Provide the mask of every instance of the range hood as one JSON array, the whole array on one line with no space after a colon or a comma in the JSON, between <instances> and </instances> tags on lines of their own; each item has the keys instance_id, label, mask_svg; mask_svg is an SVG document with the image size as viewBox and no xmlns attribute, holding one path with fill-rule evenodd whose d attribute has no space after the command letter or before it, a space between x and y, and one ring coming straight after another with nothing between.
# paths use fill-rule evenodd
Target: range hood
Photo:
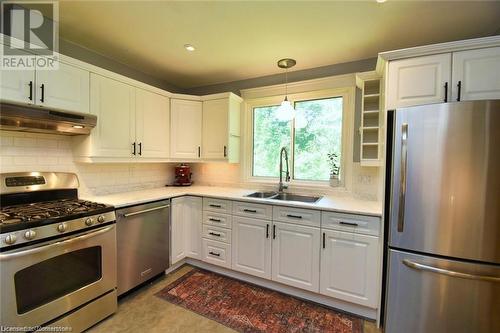
<instances>
[{"instance_id":1,"label":"range hood","mask_svg":"<svg viewBox=\"0 0 500 333\"><path fill-rule=\"evenodd\" d=\"M96 126L97 118L95 115L81 113L51 110L34 106L22 105L17 105L5 103L0 103L0 129L5 130L30 132L47 133L69 135L74 135L89 134L92 128Z\"/></svg>"}]
</instances>

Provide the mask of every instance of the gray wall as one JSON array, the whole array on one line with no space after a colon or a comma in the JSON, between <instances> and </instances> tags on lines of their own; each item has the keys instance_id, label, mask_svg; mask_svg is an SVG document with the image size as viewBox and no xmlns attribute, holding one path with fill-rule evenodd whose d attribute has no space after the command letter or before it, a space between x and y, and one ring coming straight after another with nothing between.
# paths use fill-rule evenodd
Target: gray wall
<instances>
[{"instance_id":1,"label":"gray wall","mask_svg":"<svg viewBox=\"0 0 500 333\"><path fill-rule=\"evenodd\" d=\"M79 45L67 40L59 38L59 52L65 55L117 73L139 81L174 93L178 92L182 93L184 91L175 85L156 77L144 73L128 66L124 64L111 59L92 50ZM45 20L52 21L51 13L43 13ZM42 28L37 32L46 35L52 32ZM22 7L30 8L30 4L17 4Z\"/></svg>"},{"instance_id":2,"label":"gray wall","mask_svg":"<svg viewBox=\"0 0 500 333\"><path fill-rule=\"evenodd\" d=\"M182 89L170 83L158 78L149 75L123 64L106 57L94 51L69 41L60 38L59 43L59 52L63 54L91 64L114 72L148 84L175 93L184 91Z\"/></svg>"},{"instance_id":3,"label":"gray wall","mask_svg":"<svg viewBox=\"0 0 500 333\"><path fill-rule=\"evenodd\" d=\"M296 71L288 73L288 81L293 82L324 77L338 75L354 73L374 70L376 65L376 57L368 59L332 65ZM239 95L241 90L251 88L280 84L284 84L284 74L276 74L243 80L205 86L186 89L185 93L196 95L202 95L223 92L231 91Z\"/></svg>"}]
</instances>

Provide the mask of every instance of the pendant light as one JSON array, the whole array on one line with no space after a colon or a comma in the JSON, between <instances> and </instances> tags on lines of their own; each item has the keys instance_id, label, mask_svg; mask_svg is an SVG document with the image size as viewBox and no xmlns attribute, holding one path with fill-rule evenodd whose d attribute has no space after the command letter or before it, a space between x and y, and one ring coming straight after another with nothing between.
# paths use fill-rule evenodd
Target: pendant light
<instances>
[{"instance_id":1,"label":"pendant light","mask_svg":"<svg viewBox=\"0 0 500 333\"><path fill-rule=\"evenodd\" d=\"M285 69L285 97L278 109L276 113L276 118L281 121L288 121L292 120L295 116L295 111L287 96L287 82L288 84L287 76L287 72L289 68L295 66L296 62L294 59L286 58L278 61L277 64L279 68Z\"/></svg>"},{"instance_id":2,"label":"pendant light","mask_svg":"<svg viewBox=\"0 0 500 333\"><path fill-rule=\"evenodd\" d=\"M288 99L287 92L288 94L287 88L288 82L287 73L289 68L295 66L296 62L294 59L286 58L278 61L277 66L285 69L285 97L281 104L277 110L276 114L276 118L280 121L289 121L295 118L294 127L297 129L303 128L307 126L307 120L303 113L297 113L291 103Z\"/></svg>"}]
</instances>

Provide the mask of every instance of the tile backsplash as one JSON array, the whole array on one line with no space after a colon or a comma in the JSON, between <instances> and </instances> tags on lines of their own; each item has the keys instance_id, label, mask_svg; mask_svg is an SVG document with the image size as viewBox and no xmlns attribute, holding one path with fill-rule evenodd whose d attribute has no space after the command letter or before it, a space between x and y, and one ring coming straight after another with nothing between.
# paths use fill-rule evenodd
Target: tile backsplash
<instances>
[{"instance_id":1,"label":"tile backsplash","mask_svg":"<svg viewBox=\"0 0 500 333\"><path fill-rule=\"evenodd\" d=\"M72 139L68 136L4 131L0 131L0 172L47 171L72 172L77 173L80 183L80 194L101 195L163 186L174 182L174 168L177 163L125 163L103 164L77 163L73 161L72 148ZM241 168L239 164L217 163L191 163L194 183L202 185L245 186L242 182ZM380 168L362 168L358 163L354 163L352 189L353 194L364 199L375 200L379 198Z\"/></svg>"},{"instance_id":2,"label":"tile backsplash","mask_svg":"<svg viewBox=\"0 0 500 333\"><path fill-rule=\"evenodd\" d=\"M18 132L0 131L0 172L47 171L72 172L77 174L80 182L80 194L100 195L162 186L173 183L174 163L148 163L144 164L136 163L100 164L74 163L71 147L72 138L68 136Z\"/></svg>"}]
</instances>

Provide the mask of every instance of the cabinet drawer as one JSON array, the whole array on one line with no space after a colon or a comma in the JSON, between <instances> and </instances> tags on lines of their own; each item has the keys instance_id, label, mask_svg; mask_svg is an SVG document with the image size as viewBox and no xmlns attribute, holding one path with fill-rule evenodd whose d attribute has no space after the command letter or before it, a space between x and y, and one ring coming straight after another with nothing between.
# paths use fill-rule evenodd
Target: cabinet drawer
<instances>
[{"instance_id":1,"label":"cabinet drawer","mask_svg":"<svg viewBox=\"0 0 500 333\"><path fill-rule=\"evenodd\" d=\"M321 224L322 228L343 231L355 232L355 233L372 235L379 236L380 228L380 218L376 217L357 215L329 212L322 212L322 220Z\"/></svg>"},{"instance_id":2,"label":"cabinet drawer","mask_svg":"<svg viewBox=\"0 0 500 333\"><path fill-rule=\"evenodd\" d=\"M203 261L216 265L228 268L231 268L231 245L224 243L206 239L203 239L202 244L203 242Z\"/></svg>"},{"instance_id":3,"label":"cabinet drawer","mask_svg":"<svg viewBox=\"0 0 500 333\"><path fill-rule=\"evenodd\" d=\"M273 206L273 220L278 221L291 223L311 226L318 227L320 226L321 215L321 211L288 207L277 206Z\"/></svg>"},{"instance_id":4,"label":"cabinet drawer","mask_svg":"<svg viewBox=\"0 0 500 333\"><path fill-rule=\"evenodd\" d=\"M210 198L203 198L203 210L215 212L227 213L230 214L231 212L231 201L227 200Z\"/></svg>"},{"instance_id":5,"label":"cabinet drawer","mask_svg":"<svg viewBox=\"0 0 500 333\"><path fill-rule=\"evenodd\" d=\"M241 216L258 218L270 220L272 219L272 206L270 205L241 202L233 202L233 214Z\"/></svg>"},{"instance_id":6,"label":"cabinet drawer","mask_svg":"<svg viewBox=\"0 0 500 333\"><path fill-rule=\"evenodd\" d=\"M216 213L208 211L204 211L203 214L203 223L220 227L231 229L232 227L232 216L226 214Z\"/></svg>"},{"instance_id":7,"label":"cabinet drawer","mask_svg":"<svg viewBox=\"0 0 500 333\"><path fill-rule=\"evenodd\" d=\"M210 225L203 225L203 237L206 238L210 239L227 243L231 243L231 230Z\"/></svg>"}]
</instances>

